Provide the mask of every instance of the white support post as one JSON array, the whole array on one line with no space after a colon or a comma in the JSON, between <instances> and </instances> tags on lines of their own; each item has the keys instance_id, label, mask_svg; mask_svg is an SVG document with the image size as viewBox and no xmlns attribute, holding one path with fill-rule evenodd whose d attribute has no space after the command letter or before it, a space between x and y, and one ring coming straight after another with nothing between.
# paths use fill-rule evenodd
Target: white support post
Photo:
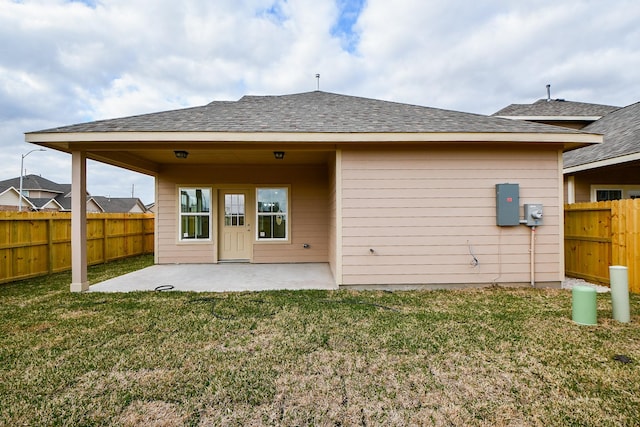
<instances>
[{"instance_id":1,"label":"white support post","mask_svg":"<svg viewBox=\"0 0 640 427\"><path fill-rule=\"evenodd\" d=\"M72 253L72 282L70 286L70 292L80 292L88 290L89 286L87 276L87 243L86 234L87 230L86 211L86 153L81 151L72 151L72 208L71 229L72 235L71 239Z\"/></svg>"},{"instance_id":2,"label":"white support post","mask_svg":"<svg viewBox=\"0 0 640 427\"><path fill-rule=\"evenodd\" d=\"M342 169L342 150L338 149L336 151L335 178L336 182L335 183L336 187L335 191L336 227L335 253L336 255L335 278L336 284L338 287L344 283L343 272L343 206Z\"/></svg>"},{"instance_id":3,"label":"white support post","mask_svg":"<svg viewBox=\"0 0 640 427\"><path fill-rule=\"evenodd\" d=\"M575 202L575 176L568 176L567 179L567 199L565 203L570 204L574 204Z\"/></svg>"}]
</instances>

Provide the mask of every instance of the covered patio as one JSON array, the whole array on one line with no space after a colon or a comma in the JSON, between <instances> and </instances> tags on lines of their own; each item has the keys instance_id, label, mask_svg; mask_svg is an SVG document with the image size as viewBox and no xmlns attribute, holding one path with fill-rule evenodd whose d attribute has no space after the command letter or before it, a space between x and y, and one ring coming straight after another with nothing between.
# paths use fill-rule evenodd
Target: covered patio
<instances>
[{"instance_id":1,"label":"covered patio","mask_svg":"<svg viewBox=\"0 0 640 427\"><path fill-rule=\"evenodd\" d=\"M222 263L218 264L173 264L155 265L89 286L89 292L126 292L164 290L203 292L254 291L297 289L323 289L327 290L338 289L328 263L266 264L232 263Z\"/></svg>"}]
</instances>

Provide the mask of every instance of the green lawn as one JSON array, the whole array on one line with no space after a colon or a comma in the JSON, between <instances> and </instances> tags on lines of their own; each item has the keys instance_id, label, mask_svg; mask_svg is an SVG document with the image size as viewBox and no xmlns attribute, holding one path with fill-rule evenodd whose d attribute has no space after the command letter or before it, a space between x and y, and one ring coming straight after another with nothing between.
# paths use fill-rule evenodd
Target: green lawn
<instances>
[{"instance_id":1,"label":"green lawn","mask_svg":"<svg viewBox=\"0 0 640 427\"><path fill-rule=\"evenodd\" d=\"M571 321L571 295L569 291L495 288L481 290L406 292L292 291L217 294L161 292L119 294L69 293L70 275L66 273L0 286L0 425L157 425L328 425L399 425L547 425L640 425L640 295L631 295L632 323L622 324L612 320L610 295L598 294L598 327L578 326ZM89 268L91 283L151 264L152 258L142 257Z\"/></svg>"}]
</instances>

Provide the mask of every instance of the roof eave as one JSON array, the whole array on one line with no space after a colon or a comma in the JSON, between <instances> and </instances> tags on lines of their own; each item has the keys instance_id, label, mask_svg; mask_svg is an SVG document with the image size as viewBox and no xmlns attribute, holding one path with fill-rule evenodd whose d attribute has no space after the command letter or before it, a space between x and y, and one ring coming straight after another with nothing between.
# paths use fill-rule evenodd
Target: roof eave
<instances>
[{"instance_id":1,"label":"roof eave","mask_svg":"<svg viewBox=\"0 0 640 427\"><path fill-rule=\"evenodd\" d=\"M43 205L41 209L43 209L47 206L52 203L56 204L62 211L65 208L54 198L53 198L48 201L48 202Z\"/></svg>"},{"instance_id":2,"label":"roof eave","mask_svg":"<svg viewBox=\"0 0 640 427\"><path fill-rule=\"evenodd\" d=\"M612 158L583 164L569 167L563 169L563 174L570 174L599 168L603 167L619 165L620 164L635 161L640 161L640 153L635 153L626 155Z\"/></svg>"},{"instance_id":3,"label":"roof eave","mask_svg":"<svg viewBox=\"0 0 640 427\"><path fill-rule=\"evenodd\" d=\"M27 142L61 148L68 144L98 142L222 142L294 142L306 143L310 142L329 143L398 142L545 142L577 144L585 145L602 142L602 135L573 132L550 132L546 133L528 132L369 132L338 133L320 132L161 132L93 132L75 133L41 132L24 134Z\"/></svg>"},{"instance_id":4,"label":"roof eave","mask_svg":"<svg viewBox=\"0 0 640 427\"><path fill-rule=\"evenodd\" d=\"M523 116L521 115L517 116L499 115L494 117L504 118L513 120L534 121L579 121L590 122L597 121L604 116L566 116L562 115L558 116Z\"/></svg>"}]
</instances>

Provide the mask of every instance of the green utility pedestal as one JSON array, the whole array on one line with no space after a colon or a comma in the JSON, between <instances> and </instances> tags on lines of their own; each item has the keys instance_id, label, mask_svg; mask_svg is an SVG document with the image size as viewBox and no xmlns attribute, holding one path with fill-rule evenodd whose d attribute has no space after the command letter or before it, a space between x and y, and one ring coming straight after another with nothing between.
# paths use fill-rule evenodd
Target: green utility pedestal
<instances>
[{"instance_id":1,"label":"green utility pedestal","mask_svg":"<svg viewBox=\"0 0 640 427\"><path fill-rule=\"evenodd\" d=\"M628 268L625 266L610 266L610 285L611 293L613 318L619 322L628 323L630 320L630 308L628 282Z\"/></svg>"},{"instance_id":2,"label":"green utility pedestal","mask_svg":"<svg viewBox=\"0 0 640 427\"><path fill-rule=\"evenodd\" d=\"M595 288L588 286L578 285L573 287L572 292L572 320L578 324L583 325L597 325L597 310L596 305L597 301Z\"/></svg>"}]
</instances>

